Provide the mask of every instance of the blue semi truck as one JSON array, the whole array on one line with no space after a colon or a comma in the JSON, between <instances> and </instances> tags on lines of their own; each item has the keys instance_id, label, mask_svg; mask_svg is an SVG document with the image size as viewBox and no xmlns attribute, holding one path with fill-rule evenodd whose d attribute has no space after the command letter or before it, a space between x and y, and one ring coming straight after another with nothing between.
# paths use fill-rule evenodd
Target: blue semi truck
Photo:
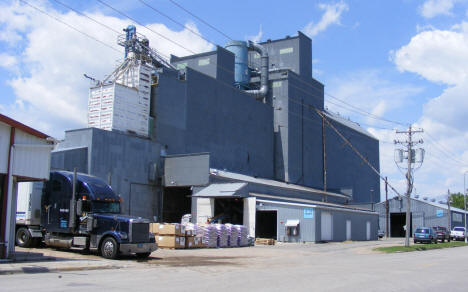
<instances>
[{"instance_id":1,"label":"blue semi truck","mask_svg":"<svg viewBox=\"0 0 468 292\"><path fill-rule=\"evenodd\" d=\"M16 224L16 245L23 247L31 247L41 242L48 246L62 248L96 251L106 258L114 259L123 254L135 254L141 258L145 258L158 248L154 236L149 230L150 221L140 217L121 215L120 197L115 194L111 187L102 180L96 177L84 174L65 171L52 171L48 182L20 183L18 187L18 202Z\"/></svg>"}]
</instances>

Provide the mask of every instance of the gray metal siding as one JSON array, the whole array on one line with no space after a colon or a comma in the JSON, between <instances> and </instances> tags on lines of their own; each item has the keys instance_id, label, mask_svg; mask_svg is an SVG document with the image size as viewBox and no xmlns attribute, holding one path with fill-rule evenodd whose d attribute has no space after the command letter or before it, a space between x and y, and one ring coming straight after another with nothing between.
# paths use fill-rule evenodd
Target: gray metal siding
<instances>
[{"instance_id":1,"label":"gray metal siding","mask_svg":"<svg viewBox=\"0 0 468 292\"><path fill-rule=\"evenodd\" d=\"M72 149L69 150L55 151L51 153L51 169L58 169L63 170L72 171L76 168L78 172L87 173L88 171L88 147Z\"/></svg>"},{"instance_id":2,"label":"gray metal siding","mask_svg":"<svg viewBox=\"0 0 468 292\"><path fill-rule=\"evenodd\" d=\"M160 145L148 139L104 130L93 129L93 137L91 167L91 174L106 180L110 172L112 177L112 181L111 185L115 192L123 197L123 213L139 216L146 216L151 213L156 217L158 213L158 205L154 197L158 197L152 182L149 181L150 167L155 163L159 166L160 152ZM137 200L150 207L144 213L140 213L139 209L131 209L130 200ZM133 193L133 189L139 189ZM148 191L143 192L144 188Z\"/></svg>"},{"instance_id":3,"label":"gray metal siding","mask_svg":"<svg viewBox=\"0 0 468 292\"><path fill-rule=\"evenodd\" d=\"M366 240L366 223L368 220L371 224L371 235L370 240L377 240L377 235L379 219L378 215L369 214L363 213L351 212L344 210L342 211L317 208L316 215L316 240L319 241L321 240L321 212L330 212L332 216L333 234L332 241L346 241L346 220L351 220L351 240L356 241L361 241Z\"/></svg>"},{"instance_id":4,"label":"gray metal siding","mask_svg":"<svg viewBox=\"0 0 468 292\"><path fill-rule=\"evenodd\" d=\"M262 202L257 201L257 210L277 210L277 240L289 242L308 242L321 241L321 216L322 212L327 212L331 213L333 230L332 231L332 241L346 241L346 220L351 220L351 240L356 241L360 241L367 240L366 222L370 222L371 226L370 233L370 240L377 240L378 220L378 215L341 210L327 209L318 207L314 207L297 206L278 203ZM299 236L287 236L285 230L285 225L288 219L300 221L300 227ZM304 208L314 208L314 219L304 219Z\"/></svg>"},{"instance_id":5,"label":"gray metal siding","mask_svg":"<svg viewBox=\"0 0 468 292\"><path fill-rule=\"evenodd\" d=\"M257 202L257 210L277 210L277 240L281 241L292 242L304 242L302 241L310 242L315 241L315 221L316 215L314 211L314 219L304 219L304 207L294 206L290 206L278 204L262 203L263 206L258 205L261 203ZM299 236L286 236L285 225L288 219L293 220L300 220Z\"/></svg>"},{"instance_id":6,"label":"gray metal siding","mask_svg":"<svg viewBox=\"0 0 468 292\"><path fill-rule=\"evenodd\" d=\"M156 132L157 141L163 145L168 145L167 154L178 154L210 152L211 167L228 170L240 173L269 178L273 177L273 114L270 106L257 101L250 96L230 85L225 84L187 67L187 80L175 82L169 78L161 78L156 93L156 118L157 128Z\"/></svg>"},{"instance_id":7,"label":"gray metal siding","mask_svg":"<svg viewBox=\"0 0 468 292\"><path fill-rule=\"evenodd\" d=\"M62 149L86 146L89 159L85 159L83 153L77 152L81 162L75 158L75 150L53 153L54 168L72 170L77 164L81 171L86 163L89 170L85 172L107 181L111 173L111 185L114 191L123 198L122 213L151 218L158 215L159 203L159 190L154 184L154 180L150 176L152 164L159 165L160 145L148 139L113 131L91 128L66 132L65 140L58 145L58 149ZM70 159L65 156L71 155Z\"/></svg>"},{"instance_id":8,"label":"gray metal siding","mask_svg":"<svg viewBox=\"0 0 468 292\"><path fill-rule=\"evenodd\" d=\"M208 184L209 180L210 157L209 154L195 154L191 155L170 156L164 158L164 186L204 186Z\"/></svg>"},{"instance_id":9,"label":"gray metal siding","mask_svg":"<svg viewBox=\"0 0 468 292\"><path fill-rule=\"evenodd\" d=\"M380 179L378 175L372 171L368 165L343 141L333 129L328 126L326 128L326 156L327 178L327 185L328 189L352 188L353 192L353 203L367 203L371 202L376 203L380 201ZM378 171L379 169L379 141L336 122L331 122L353 145Z\"/></svg>"}]
</instances>

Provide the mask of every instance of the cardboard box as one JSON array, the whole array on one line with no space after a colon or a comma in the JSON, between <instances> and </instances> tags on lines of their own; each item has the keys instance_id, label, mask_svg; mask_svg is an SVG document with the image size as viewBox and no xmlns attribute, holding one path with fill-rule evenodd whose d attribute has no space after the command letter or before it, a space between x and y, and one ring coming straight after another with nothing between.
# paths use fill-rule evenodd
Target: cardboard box
<instances>
[{"instance_id":1,"label":"cardboard box","mask_svg":"<svg viewBox=\"0 0 468 292\"><path fill-rule=\"evenodd\" d=\"M185 247L185 237L175 236L157 236L156 239L159 248L167 248L184 249Z\"/></svg>"},{"instance_id":2,"label":"cardboard box","mask_svg":"<svg viewBox=\"0 0 468 292\"><path fill-rule=\"evenodd\" d=\"M159 234L159 225L161 224L157 223L150 223L150 230L148 230L154 234Z\"/></svg>"},{"instance_id":3,"label":"cardboard box","mask_svg":"<svg viewBox=\"0 0 468 292\"><path fill-rule=\"evenodd\" d=\"M194 230L187 230L186 228L185 232L185 236L187 237L191 237L195 236Z\"/></svg>"},{"instance_id":4,"label":"cardboard box","mask_svg":"<svg viewBox=\"0 0 468 292\"><path fill-rule=\"evenodd\" d=\"M182 225L177 223L169 224L165 223L163 224L159 224L159 234L162 235L185 236L185 226Z\"/></svg>"},{"instance_id":5,"label":"cardboard box","mask_svg":"<svg viewBox=\"0 0 468 292\"><path fill-rule=\"evenodd\" d=\"M192 237L186 237L185 242L186 244L186 248L198 248L203 247L202 242L202 238L200 237L196 237L190 236Z\"/></svg>"}]
</instances>

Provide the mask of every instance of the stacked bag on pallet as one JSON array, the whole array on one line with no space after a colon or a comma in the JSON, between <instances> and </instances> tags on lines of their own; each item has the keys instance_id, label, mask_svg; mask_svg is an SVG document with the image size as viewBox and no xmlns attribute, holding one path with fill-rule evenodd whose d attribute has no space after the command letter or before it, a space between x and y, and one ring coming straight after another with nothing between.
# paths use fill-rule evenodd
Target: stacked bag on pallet
<instances>
[{"instance_id":1,"label":"stacked bag on pallet","mask_svg":"<svg viewBox=\"0 0 468 292\"><path fill-rule=\"evenodd\" d=\"M235 225L229 224L224 225L226 226L228 237L228 246L231 247L238 247L239 245L238 243L239 233L238 229L233 226Z\"/></svg>"},{"instance_id":2,"label":"stacked bag on pallet","mask_svg":"<svg viewBox=\"0 0 468 292\"><path fill-rule=\"evenodd\" d=\"M228 232L226 226L223 224L214 224L215 228L216 228L217 238L217 247L228 247Z\"/></svg>"},{"instance_id":3,"label":"stacked bag on pallet","mask_svg":"<svg viewBox=\"0 0 468 292\"><path fill-rule=\"evenodd\" d=\"M248 231L246 226L240 225L234 225L233 227L237 229L238 235L238 246L244 247L249 245L248 235Z\"/></svg>"},{"instance_id":4,"label":"stacked bag on pallet","mask_svg":"<svg viewBox=\"0 0 468 292\"><path fill-rule=\"evenodd\" d=\"M209 224L205 224L203 225L198 225L197 230L197 237L201 237L202 239L202 243L203 247L213 248L218 247L218 234L215 225Z\"/></svg>"},{"instance_id":5,"label":"stacked bag on pallet","mask_svg":"<svg viewBox=\"0 0 468 292\"><path fill-rule=\"evenodd\" d=\"M183 226L185 227L185 242L186 248L197 248L201 247L210 248L214 248L218 247L222 248L227 247L243 247L249 245L248 231L247 227L242 225L222 224L196 224L188 222L184 222Z\"/></svg>"}]
</instances>

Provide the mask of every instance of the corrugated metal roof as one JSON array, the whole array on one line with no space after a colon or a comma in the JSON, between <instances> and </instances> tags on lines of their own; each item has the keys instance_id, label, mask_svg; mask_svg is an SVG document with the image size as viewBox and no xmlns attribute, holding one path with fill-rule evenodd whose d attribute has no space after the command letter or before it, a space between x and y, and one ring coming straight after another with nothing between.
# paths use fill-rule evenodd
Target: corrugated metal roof
<instances>
[{"instance_id":1,"label":"corrugated metal roof","mask_svg":"<svg viewBox=\"0 0 468 292\"><path fill-rule=\"evenodd\" d=\"M204 188L200 191L192 195L195 197L247 197L248 193L246 189L247 183L216 183L208 186Z\"/></svg>"},{"instance_id":2,"label":"corrugated metal roof","mask_svg":"<svg viewBox=\"0 0 468 292\"><path fill-rule=\"evenodd\" d=\"M0 122L2 122L11 126L12 127L19 129L29 134L37 137L43 139L45 139L49 137L48 135L41 132L28 126L17 121L11 118L4 115L0 114Z\"/></svg>"},{"instance_id":3,"label":"corrugated metal roof","mask_svg":"<svg viewBox=\"0 0 468 292\"><path fill-rule=\"evenodd\" d=\"M324 195L344 198L349 200L350 196L342 194L334 193L308 187L276 181L274 180L261 178L257 178L250 176L216 169L210 168L210 175L231 179L259 184L273 186L281 188L302 191L311 192Z\"/></svg>"},{"instance_id":4,"label":"corrugated metal roof","mask_svg":"<svg viewBox=\"0 0 468 292\"><path fill-rule=\"evenodd\" d=\"M294 198L282 196L272 195L257 193L250 193L251 196L255 196L259 200L263 199L275 201L278 203L293 203L310 204L316 207L326 207L330 208L341 209L351 211L355 211L374 212L369 210L352 207L348 205L344 205L313 200L307 199Z\"/></svg>"},{"instance_id":5,"label":"corrugated metal roof","mask_svg":"<svg viewBox=\"0 0 468 292\"><path fill-rule=\"evenodd\" d=\"M375 137L366 130L360 126L357 122L354 122L338 115L330 112L328 111L324 111L324 114L328 117L339 123L356 131L360 133L370 137L374 139L378 139Z\"/></svg>"},{"instance_id":6,"label":"corrugated metal roof","mask_svg":"<svg viewBox=\"0 0 468 292\"><path fill-rule=\"evenodd\" d=\"M448 210L448 206L446 204L442 204L435 202L428 201L420 199L415 198L411 198L412 200L430 205L446 210ZM465 211L461 209L455 207L451 207L450 210L462 213L465 213ZM376 204L383 204L386 202L384 201L380 202ZM396 198L391 198L394 199ZM468 210L467 213L468 215Z\"/></svg>"}]
</instances>

